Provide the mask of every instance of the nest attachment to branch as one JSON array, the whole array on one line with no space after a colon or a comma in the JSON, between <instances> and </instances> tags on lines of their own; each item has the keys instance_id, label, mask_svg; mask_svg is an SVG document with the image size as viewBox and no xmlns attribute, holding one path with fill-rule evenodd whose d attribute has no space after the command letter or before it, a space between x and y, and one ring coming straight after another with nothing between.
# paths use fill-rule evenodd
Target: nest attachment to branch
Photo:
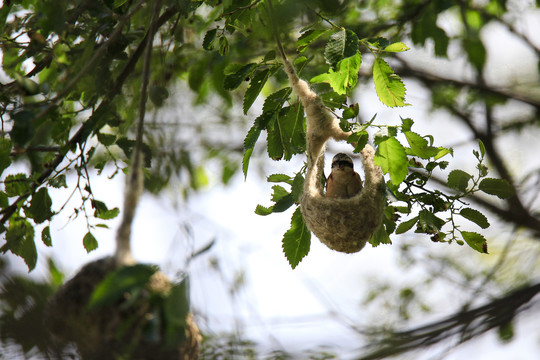
<instances>
[{"instance_id":1,"label":"nest attachment to branch","mask_svg":"<svg viewBox=\"0 0 540 360\"><path fill-rule=\"evenodd\" d=\"M309 230L330 248L340 252L351 253L359 251L381 225L385 202L383 188L383 176L381 168L374 164L375 151L369 144L362 151L365 179L364 187L360 193L352 198L345 199L325 198L321 181L323 174L325 149L327 141L332 138L338 141L346 140L352 133L343 131L339 126L339 122L324 105L318 95L313 91L305 81L299 78L284 52L278 40L278 46L284 62L284 69L288 76L291 86L301 101L306 115L306 136L308 167L301 204L301 209L304 220Z\"/></svg>"}]
</instances>

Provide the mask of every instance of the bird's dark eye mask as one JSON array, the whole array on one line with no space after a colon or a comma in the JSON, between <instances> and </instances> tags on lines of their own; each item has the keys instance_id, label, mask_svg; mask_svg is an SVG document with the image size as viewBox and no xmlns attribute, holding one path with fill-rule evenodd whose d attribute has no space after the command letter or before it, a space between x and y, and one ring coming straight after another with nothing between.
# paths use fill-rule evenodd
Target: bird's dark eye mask
<instances>
[{"instance_id":1,"label":"bird's dark eye mask","mask_svg":"<svg viewBox=\"0 0 540 360\"><path fill-rule=\"evenodd\" d=\"M353 164L350 162L343 160L332 161L332 167L338 166L341 167L349 167L353 168Z\"/></svg>"}]
</instances>

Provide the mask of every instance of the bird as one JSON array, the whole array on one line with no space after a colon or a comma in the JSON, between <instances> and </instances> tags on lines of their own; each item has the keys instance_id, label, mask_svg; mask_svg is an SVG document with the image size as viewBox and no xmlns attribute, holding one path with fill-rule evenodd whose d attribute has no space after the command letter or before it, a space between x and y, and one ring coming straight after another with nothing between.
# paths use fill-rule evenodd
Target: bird
<instances>
[{"instance_id":1,"label":"bird","mask_svg":"<svg viewBox=\"0 0 540 360\"><path fill-rule=\"evenodd\" d=\"M335 198L339 199L350 198L358 194L362 190L363 186L362 181L358 173L354 171L354 165L352 159L347 155L343 153L338 153L333 157L331 169L332 168L331 174L328 177L326 183L326 198Z\"/></svg>"}]
</instances>

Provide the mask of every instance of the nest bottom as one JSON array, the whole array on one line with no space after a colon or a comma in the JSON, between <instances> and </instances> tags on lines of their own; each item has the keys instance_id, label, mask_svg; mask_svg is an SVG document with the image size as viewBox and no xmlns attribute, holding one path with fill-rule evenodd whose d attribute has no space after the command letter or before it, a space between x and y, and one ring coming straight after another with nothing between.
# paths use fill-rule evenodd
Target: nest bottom
<instances>
[{"instance_id":1,"label":"nest bottom","mask_svg":"<svg viewBox=\"0 0 540 360\"><path fill-rule=\"evenodd\" d=\"M349 199L331 199L318 195L314 196L304 195L301 202L301 209L304 220L310 231L323 243L333 250L346 253L354 253L361 250L381 224L384 207L384 196L382 191L378 191L372 196L364 192L357 196Z\"/></svg>"}]
</instances>

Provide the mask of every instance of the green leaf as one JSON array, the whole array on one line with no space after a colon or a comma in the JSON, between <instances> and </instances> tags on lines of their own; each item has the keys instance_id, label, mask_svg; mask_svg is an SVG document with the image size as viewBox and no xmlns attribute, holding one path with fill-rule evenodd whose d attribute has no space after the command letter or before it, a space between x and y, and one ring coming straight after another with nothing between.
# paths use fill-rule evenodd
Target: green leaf
<instances>
[{"instance_id":1,"label":"green leaf","mask_svg":"<svg viewBox=\"0 0 540 360\"><path fill-rule=\"evenodd\" d=\"M166 87L160 86L155 85L150 88L149 95L149 97L153 104L157 107L161 107L169 96L169 92Z\"/></svg>"},{"instance_id":2,"label":"green leaf","mask_svg":"<svg viewBox=\"0 0 540 360\"><path fill-rule=\"evenodd\" d=\"M490 225L486 217L482 213L477 210L470 208L464 208L460 210L460 215L469 220L475 223L483 229L487 229Z\"/></svg>"},{"instance_id":3,"label":"green leaf","mask_svg":"<svg viewBox=\"0 0 540 360\"><path fill-rule=\"evenodd\" d=\"M289 184L291 184L292 183L291 178L289 175L283 174L272 174L267 177L267 181L270 182L285 182Z\"/></svg>"},{"instance_id":4,"label":"green leaf","mask_svg":"<svg viewBox=\"0 0 540 360\"><path fill-rule=\"evenodd\" d=\"M309 253L310 247L311 233L305 224L299 207L298 206L292 216L290 229L284 234L282 245L283 250L286 257L292 268L294 269L305 256Z\"/></svg>"},{"instance_id":5,"label":"green leaf","mask_svg":"<svg viewBox=\"0 0 540 360\"><path fill-rule=\"evenodd\" d=\"M343 29L339 30L332 35L326 46L324 55L327 63L333 67L340 61L348 57L354 56L358 51L359 40L357 36L353 31Z\"/></svg>"},{"instance_id":6,"label":"green leaf","mask_svg":"<svg viewBox=\"0 0 540 360\"><path fill-rule=\"evenodd\" d=\"M401 79L381 57L377 57L373 67L373 75L376 91L379 98L382 103L390 107L401 107L407 105L405 102L405 95L406 89Z\"/></svg>"},{"instance_id":7,"label":"green leaf","mask_svg":"<svg viewBox=\"0 0 540 360\"><path fill-rule=\"evenodd\" d=\"M481 140L479 139L478 138L478 143L480 151L481 158L484 158L485 154L485 146Z\"/></svg>"},{"instance_id":8,"label":"green leaf","mask_svg":"<svg viewBox=\"0 0 540 360\"><path fill-rule=\"evenodd\" d=\"M126 0L114 0L113 3L113 8L117 8L120 7L128 1Z\"/></svg>"},{"instance_id":9,"label":"green leaf","mask_svg":"<svg viewBox=\"0 0 540 360\"><path fill-rule=\"evenodd\" d=\"M481 39L477 36L468 36L463 39L463 46L470 62L476 69L477 71L481 72L485 64L486 60L486 50Z\"/></svg>"},{"instance_id":10,"label":"green leaf","mask_svg":"<svg viewBox=\"0 0 540 360\"><path fill-rule=\"evenodd\" d=\"M294 202L292 195L286 190L282 187L278 185L275 185L271 188L274 190L271 199L276 203L272 208L272 212L282 212L286 210L295 203Z\"/></svg>"},{"instance_id":11,"label":"green leaf","mask_svg":"<svg viewBox=\"0 0 540 360\"><path fill-rule=\"evenodd\" d=\"M50 232L50 227L48 226L46 226L42 231L41 235L42 241L46 246L51 247L52 247L52 238Z\"/></svg>"},{"instance_id":12,"label":"green leaf","mask_svg":"<svg viewBox=\"0 0 540 360\"><path fill-rule=\"evenodd\" d=\"M112 219L116 217L119 213L119 209L116 207L112 209L108 209L108 208L104 202L97 200L93 199L91 202L92 206L95 210L94 212L94 216L101 219L106 220Z\"/></svg>"},{"instance_id":13,"label":"green leaf","mask_svg":"<svg viewBox=\"0 0 540 360\"><path fill-rule=\"evenodd\" d=\"M359 105L360 104L356 103L352 105L351 105L343 110L342 118L345 119L352 119L357 117L359 113Z\"/></svg>"},{"instance_id":14,"label":"green leaf","mask_svg":"<svg viewBox=\"0 0 540 360\"><path fill-rule=\"evenodd\" d=\"M4 181L5 192L8 197L21 196L27 194L30 190L30 184L28 179L25 174L20 173L18 174L12 174L7 176Z\"/></svg>"},{"instance_id":15,"label":"green leaf","mask_svg":"<svg viewBox=\"0 0 540 360\"><path fill-rule=\"evenodd\" d=\"M204 38L202 46L204 47L202 48L209 51L214 49L214 41L216 37L217 32L218 28L213 28L215 29L208 30L205 35Z\"/></svg>"},{"instance_id":16,"label":"green leaf","mask_svg":"<svg viewBox=\"0 0 540 360\"><path fill-rule=\"evenodd\" d=\"M98 140L102 145L106 146L110 146L114 144L116 142L117 136L113 134L109 134L98 132L97 135Z\"/></svg>"},{"instance_id":17,"label":"green leaf","mask_svg":"<svg viewBox=\"0 0 540 360\"><path fill-rule=\"evenodd\" d=\"M395 185L399 185L406 177L408 173L408 162L405 150L398 140L393 137L390 137L379 143L375 158L375 164L381 167L384 173L389 173L391 181Z\"/></svg>"},{"instance_id":18,"label":"green leaf","mask_svg":"<svg viewBox=\"0 0 540 360\"><path fill-rule=\"evenodd\" d=\"M4 253L9 250L14 254L22 258L30 271L35 268L37 261L37 251L34 239L34 228L27 220L15 214L9 221L9 226L6 232L5 238L6 242L0 249L0 252Z\"/></svg>"},{"instance_id":19,"label":"green leaf","mask_svg":"<svg viewBox=\"0 0 540 360\"><path fill-rule=\"evenodd\" d=\"M228 55L227 54L229 50L229 44L227 39L225 36L221 36L219 39L219 54L222 56Z\"/></svg>"},{"instance_id":20,"label":"green leaf","mask_svg":"<svg viewBox=\"0 0 540 360\"><path fill-rule=\"evenodd\" d=\"M463 192L465 192L468 186L468 183L472 176L466 172L462 170L453 170L448 174L447 184L450 188Z\"/></svg>"},{"instance_id":21,"label":"green leaf","mask_svg":"<svg viewBox=\"0 0 540 360\"><path fill-rule=\"evenodd\" d=\"M401 42L396 42L385 47L383 51L392 52L401 52L406 51L410 49L408 46Z\"/></svg>"},{"instance_id":22,"label":"green leaf","mask_svg":"<svg viewBox=\"0 0 540 360\"><path fill-rule=\"evenodd\" d=\"M494 195L502 199L508 198L514 195L515 191L512 185L508 181L501 179L490 178L486 178L481 181L479 185L479 189L487 194Z\"/></svg>"},{"instance_id":23,"label":"green leaf","mask_svg":"<svg viewBox=\"0 0 540 360\"><path fill-rule=\"evenodd\" d=\"M466 243L472 248L477 251L481 253L488 253L487 248L487 242L483 235L474 232L462 231L461 234Z\"/></svg>"},{"instance_id":24,"label":"green leaf","mask_svg":"<svg viewBox=\"0 0 540 360\"><path fill-rule=\"evenodd\" d=\"M293 180L291 190L291 194L293 199L296 204L300 203L301 197L303 193L304 182L305 180L301 173L299 173L301 172L297 173Z\"/></svg>"},{"instance_id":25,"label":"green leaf","mask_svg":"<svg viewBox=\"0 0 540 360\"><path fill-rule=\"evenodd\" d=\"M8 138L4 137L0 137L0 176L3 172L3 171L11 165L11 157L10 157L12 146L11 142Z\"/></svg>"},{"instance_id":26,"label":"green leaf","mask_svg":"<svg viewBox=\"0 0 540 360\"><path fill-rule=\"evenodd\" d=\"M270 75L270 70L266 69L256 73L252 79L248 88L246 91L243 102L243 110L244 114L246 114L254 102L264 86Z\"/></svg>"},{"instance_id":27,"label":"green leaf","mask_svg":"<svg viewBox=\"0 0 540 360\"><path fill-rule=\"evenodd\" d=\"M147 284L151 277L157 270L155 266L136 264L136 265L121 267L108 274L96 287L91 296L87 306L88 310L95 309L102 306L110 305L123 298L125 293L143 288Z\"/></svg>"},{"instance_id":28,"label":"green leaf","mask_svg":"<svg viewBox=\"0 0 540 360\"><path fill-rule=\"evenodd\" d=\"M49 180L49 185L55 188L67 188L66 175L64 174L60 174Z\"/></svg>"},{"instance_id":29,"label":"green leaf","mask_svg":"<svg viewBox=\"0 0 540 360\"><path fill-rule=\"evenodd\" d=\"M255 211L256 214L258 215L265 216L271 214L273 211L273 206L269 207L265 207L261 205L257 205Z\"/></svg>"},{"instance_id":30,"label":"green leaf","mask_svg":"<svg viewBox=\"0 0 540 360\"><path fill-rule=\"evenodd\" d=\"M52 201L50 197L46 188L42 187L33 196L29 207L27 210L28 216L30 217L38 224L50 219L54 214L51 209Z\"/></svg>"},{"instance_id":31,"label":"green leaf","mask_svg":"<svg viewBox=\"0 0 540 360\"><path fill-rule=\"evenodd\" d=\"M428 141L424 138L417 134L409 131L405 131L404 134L406 137L412 152L410 155L418 156L423 159L428 159L435 156L439 153L439 148L434 147L428 145Z\"/></svg>"},{"instance_id":32,"label":"green leaf","mask_svg":"<svg viewBox=\"0 0 540 360\"><path fill-rule=\"evenodd\" d=\"M309 30L303 33L302 33L296 43L297 51L300 53L304 52L309 45L310 44L315 40L329 31L330 30Z\"/></svg>"},{"instance_id":33,"label":"green leaf","mask_svg":"<svg viewBox=\"0 0 540 360\"><path fill-rule=\"evenodd\" d=\"M253 148L249 148L245 150L242 162L242 169L245 179L247 176L247 174L249 166L250 159L253 151Z\"/></svg>"},{"instance_id":34,"label":"green leaf","mask_svg":"<svg viewBox=\"0 0 540 360\"><path fill-rule=\"evenodd\" d=\"M328 73L318 75L311 79L311 82L321 82L328 83L337 94L345 94L356 85L358 78L358 72L360 68L362 60L359 51L355 55L346 58L338 62L336 66L336 70L330 69Z\"/></svg>"},{"instance_id":35,"label":"green leaf","mask_svg":"<svg viewBox=\"0 0 540 360\"><path fill-rule=\"evenodd\" d=\"M369 139L369 137L368 133L364 130L359 132L351 134L348 138L347 141L349 143L354 144L356 143L355 147L353 151L354 153L358 153L363 150Z\"/></svg>"},{"instance_id":36,"label":"green leaf","mask_svg":"<svg viewBox=\"0 0 540 360\"><path fill-rule=\"evenodd\" d=\"M410 230L417 222L419 218L418 216L416 217L415 217L406 221L402 222L398 225L396 230L396 234L401 234L406 232Z\"/></svg>"},{"instance_id":37,"label":"green leaf","mask_svg":"<svg viewBox=\"0 0 540 360\"><path fill-rule=\"evenodd\" d=\"M98 244L97 240L89 230L85 235L83 239L83 245L86 250L88 253L98 248Z\"/></svg>"},{"instance_id":38,"label":"green leaf","mask_svg":"<svg viewBox=\"0 0 540 360\"><path fill-rule=\"evenodd\" d=\"M376 247L381 244L391 244L391 241L384 226L384 225L379 226L379 227L369 240L369 243L374 247Z\"/></svg>"},{"instance_id":39,"label":"green leaf","mask_svg":"<svg viewBox=\"0 0 540 360\"><path fill-rule=\"evenodd\" d=\"M23 110L12 114L13 121L13 125L10 134L11 139L16 146L24 147L33 137L35 132L34 123L34 113L28 110Z\"/></svg>"},{"instance_id":40,"label":"green leaf","mask_svg":"<svg viewBox=\"0 0 540 360\"><path fill-rule=\"evenodd\" d=\"M170 291L164 301L163 307L165 323L165 343L168 348L180 345L185 340L186 334L186 319L190 310L188 283L187 278L179 284L175 284Z\"/></svg>"},{"instance_id":41,"label":"green leaf","mask_svg":"<svg viewBox=\"0 0 540 360\"><path fill-rule=\"evenodd\" d=\"M253 70L257 66L254 62L241 67L239 70L232 74L227 75L224 80L224 88L227 90L233 90L240 86L240 84L248 78Z\"/></svg>"},{"instance_id":42,"label":"green leaf","mask_svg":"<svg viewBox=\"0 0 540 360\"><path fill-rule=\"evenodd\" d=\"M418 227L416 231L417 232L432 234L438 233L439 231L445 223L445 221L441 219L436 216L431 212L427 210L420 210L418 218Z\"/></svg>"}]
</instances>

